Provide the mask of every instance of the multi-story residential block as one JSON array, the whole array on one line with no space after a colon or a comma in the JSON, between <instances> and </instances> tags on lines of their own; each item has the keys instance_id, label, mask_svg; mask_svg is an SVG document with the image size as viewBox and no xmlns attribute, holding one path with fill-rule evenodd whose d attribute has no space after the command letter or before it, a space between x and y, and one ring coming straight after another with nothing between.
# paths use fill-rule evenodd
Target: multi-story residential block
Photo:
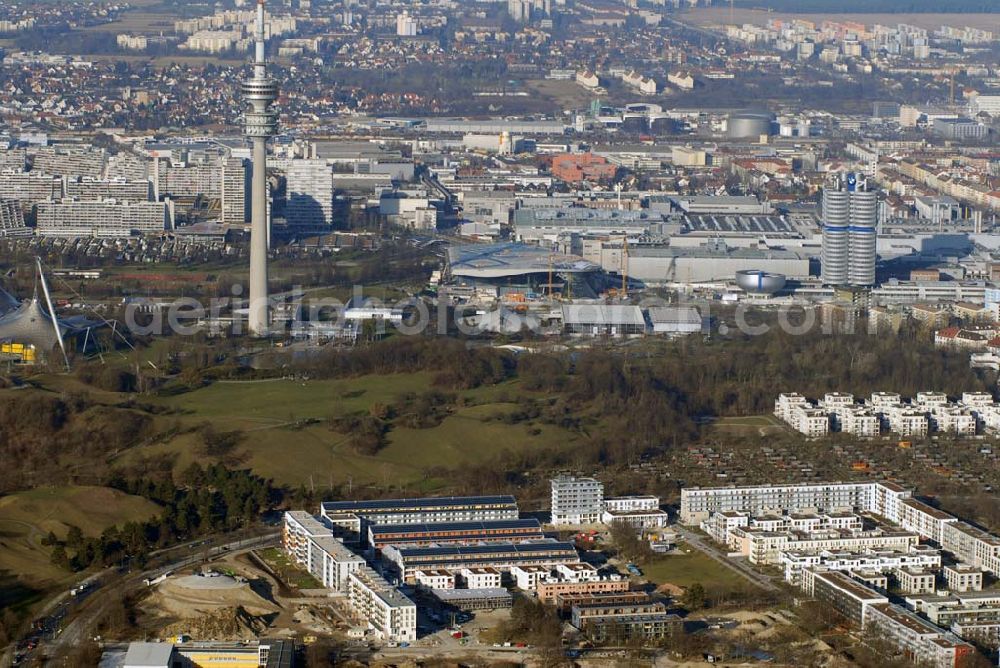
<instances>
[{"instance_id":1,"label":"multi-story residential block","mask_svg":"<svg viewBox=\"0 0 1000 668\"><path fill-rule=\"evenodd\" d=\"M483 589L500 588L502 585L502 575L500 571L491 567L468 567L458 570L458 578L464 588L471 589Z\"/></svg>"},{"instance_id":2,"label":"multi-story residential block","mask_svg":"<svg viewBox=\"0 0 1000 668\"><path fill-rule=\"evenodd\" d=\"M821 602L827 604L854 624L864 628L872 607L878 604L888 604L888 598L881 593L861 583L846 573L835 571L825 571L807 568L802 571L801 588L809 595Z\"/></svg>"},{"instance_id":3,"label":"multi-story residential block","mask_svg":"<svg viewBox=\"0 0 1000 668\"><path fill-rule=\"evenodd\" d=\"M560 476L550 480L551 490L551 524L556 525L576 525L596 523L601 520L603 497L603 483L591 478L578 478L570 476Z\"/></svg>"},{"instance_id":4,"label":"multi-story residential block","mask_svg":"<svg viewBox=\"0 0 1000 668\"><path fill-rule=\"evenodd\" d=\"M611 592L628 592L630 588L629 580L621 575L602 575L596 580L574 581L551 577L541 579L537 582L536 589L539 600L544 603L553 603L558 595L590 595Z\"/></svg>"},{"instance_id":5,"label":"multi-story residential block","mask_svg":"<svg viewBox=\"0 0 1000 668\"><path fill-rule=\"evenodd\" d=\"M172 201L158 202L145 202L87 201L64 199L59 201L39 202L36 207L37 217L37 234L41 236L124 238L140 235L162 233L173 228L174 210Z\"/></svg>"},{"instance_id":6,"label":"multi-story residential block","mask_svg":"<svg viewBox=\"0 0 1000 668\"><path fill-rule=\"evenodd\" d=\"M714 512L729 511L743 511L754 515L779 514L803 511L823 511L832 512L858 509L867 510L874 504L876 483L812 483L784 485L764 485L741 487L718 487L712 488L690 487L681 490L680 522L684 524L698 524Z\"/></svg>"},{"instance_id":7,"label":"multi-story residential block","mask_svg":"<svg viewBox=\"0 0 1000 668\"><path fill-rule=\"evenodd\" d=\"M473 522L457 522L406 524L377 524L369 525L367 531L367 544L377 551L388 545L399 545L422 546L445 544L475 544L497 542L516 542L543 539L545 536L537 519L528 519L498 520Z\"/></svg>"},{"instance_id":8,"label":"multi-story residential block","mask_svg":"<svg viewBox=\"0 0 1000 668\"><path fill-rule=\"evenodd\" d=\"M333 536L330 529L311 515L303 511L287 511L284 517L283 546L285 550L295 562L301 565L321 582L324 587L345 592L350 574L365 566L364 559L347 548Z\"/></svg>"},{"instance_id":9,"label":"multi-story residential block","mask_svg":"<svg viewBox=\"0 0 1000 668\"><path fill-rule=\"evenodd\" d=\"M365 623L381 639L392 642L412 642L416 639L417 611L414 603L369 567L365 566L351 573L349 577L348 588L349 599L352 612L357 619Z\"/></svg>"},{"instance_id":10,"label":"multi-story residential block","mask_svg":"<svg viewBox=\"0 0 1000 668\"><path fill-rule=\"evenodd\" d=\"M420 570L414 571L414 580L417 585L432 589L454 589L456 586L456 577L452 572L445 570Z\"/></svg>"},{"instance_id":11,"label":"multi-story residential block","mask_svg":"<svg viewBox=\"0 0 1000 668\"><path fill-rule=\"evenodd\" d=\"M1000 538L962 521L956 521L942 524L941 541L941 547L960 561L982 568L995 574L1000 573Z\"/></svg>"},{"instance_id":12,"label":"multi-story residential block","mask_svg":"<svg viewBox=\"0 0 1000 668\"><path fill-rule=\"evenodd\" d=\"M983 569L966 564L959 563L947 565L941 570L950 591L960 593L978 591L982 590L983 584Z\"/></svg>"},{"instance_id":13,"label":"multi-story residential block","mask_svg":"<svg viewBox=\"0 0 1000 668\"><path fill-rule=\"evenodd\" d=\"M545 566L533 565L513 565L509 572L517 588L526 591L534 591L537 587L539 581L549 576L551 569Z\"/></svg>"},{"instance_id":14,"label":"multi-story residential block","mask_svg":"<svg viewBox=\"0 0 1000 668\"><path fill-rule=\"evenodd\" d=\"M665 527L669 518L668 514L659 508L659 498L654 496L640 496L636 497L604 498L601 522L608 525L618 522L624 523L637 529L652 529Z\"/></svg>"},{"instance_id":15,"label":"multi-story residential block","mask_svg":"<svg viewBox=\"0 0 1000 668\"><path fill-rule=\"evenodd\" d=\"M901 607L884 602L868 606L865 628L870 629L903 651L907 656L911 656L934 668L953 668L962 664L963 658L976 653L974 647L953 634L910 612Z\"/></svg>"},{"instance_id":16,"label":"multi-story residential block","mask_svg":"<svg viewBox=\"0 0 1000 668\"><path fill-rule=\"evenodd\" d=\"M923 538L932 540L940 544L942 540L942 528L944 524L959 521L955 517L945 512L932 507L925 503L912 498L901 499L898 505L898 514L895 521L903 527L916 532Z\"/></svg>"},{"instance_id":17,"label":"multi-story residential block","mask_svg":"<svg viewBox=\"0 0 1000 668\"><path fill-rule=\"evenodd\" d=\"M826 551L842 551L859 552L875 550L887 550L907 552L915 548L920 539L914 532L875 530L846 535L838 531L820 531L804 534L780 531L762 531L750 529L736 529L731 532L731 547L742 555L747 557L750 563L765 565L776 565L780 563L782 552L819 553Z\"/></svg>"},{"instance_id":18,"label":"multi-story residential block","mask_svg":"<svg viewBox=\"0 0 1000 668\"><path fill-rule=\"evenodd\" d=\"M242 159L230 158L223 161L221 171L220 197L223 224L241 225L247 222L249 209L248 204L250 189L249 185L251 173L247 165Z\"/></svg>"},{"instance_id":19,"label":"multi-story residential block","mask_svg":"<svg viewBox=\"0 0 1000 668\"><path fill-rule=\"evenodd\" d=\"M941 566L940 552L926 546L918 546L907 552L884 550L874 550L858 553L843 551L824 550L819 552L805 552L789 551L781 552L779 556L779 565L783 568L785 580L793 585L800 584L802 570L809 568L828 571L841 571L856 577L861 573L884 575L903 568L935 569Z\"/></svg>"},{"instance_id":20,"label":"multi-story residential block","mask_svg":"<svg viewBox=\"0 0 1000 668\"><path fill-rule=\"evenodd\" d=\"M382 563L402 580L412 583L415 571L440 569L457 570L464 568L494 568L507 573L516 565L537 565L552 568L559 564L578 563L580 559L575 547L570 543L548 540L524 543L498 543L463 546L459 545L428 547L387 546L382 553Z\"/></svg>"},{"instance_id":21,"label":"multi-story residential block","mask_svg":"<svg viewBox=\"0 0 1000 668\"><path fill-rule=\"evenodd\" d=\"M19 201L12 199L8 199L0 198L0 236L5 236L23 234L30 234L33 232L26 227L23 210Z\"/></svg>"},{"instance_id":22,"label":"multi-story residential block","mask_svg":"<svg viewBox=\"0 0 1000 668\"><path fill-rule=\"evenodd\" d=\"M509 495L493 496L451 497L428 497L424 498L325 502L321 503L321 519L332 522L346 516L354 516L360 519L360 529L362 536L367 536L367 528L371 525L396 525L459 522L476 522L518 519L518 508L514 497Z\"/></svg>"},{"instance_id":23,"label":"multi-story residential block","mask_svg":"<svg viewBox=\"0 0 1000 668\"><path fill-rule=\"evenodd\" d=\"M147 180L137 180L117 179L99 180L87 177L65 177L65 193L67 197L85 200L115 200L125 202L141 202L150 200L152 194L151 183Z\"/></svg>"},{"instance_id":24,"label":"multi-story residential block","mask_svg":"<svg viewBox=\"0 0 1000 668\"><path fill-rule=\"evenodd\" d=\"M917 594L932 593L936 591L935 584L935 574L922 568L916 568L909 566L905 566L894 571L894 577L901 591L906 594Z\"/></svg>"}]
</instances>

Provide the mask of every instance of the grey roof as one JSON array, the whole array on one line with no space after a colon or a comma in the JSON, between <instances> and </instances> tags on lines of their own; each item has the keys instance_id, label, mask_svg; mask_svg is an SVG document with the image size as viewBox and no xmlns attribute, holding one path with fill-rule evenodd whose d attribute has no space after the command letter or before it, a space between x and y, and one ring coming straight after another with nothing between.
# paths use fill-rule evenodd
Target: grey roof
<instances>
[{"instance_id":1,"label":"grey roof","mask_svg":"<svg viewBox=\"0 0 1000 668\"><path fill-rule=\"evenodd\" d=\"M474 506L491 505L497 505L508 506L516 509L516 501L512 495L498 495L494 496L468 496L432 497L350 501L322 502L322 508L324 512L358 512L362 514L396 512L400 510Z\"/></svg>"},{"instance_id":2,"label":"grey roof","mask_svg":"<svg viewBox=\"0 0 1000 668\"><path fill-rule=\"evenodd\" d=\"M679 306L675 307L652 307L648 309L651 322L656 323L685 324L701 325L701 317L698 309L692 306Z\"/></svg>"},{"instance_id":3,"label":"grey roof","mask_svg":"<svg viewBox=\"0 0 1000 668\"><path fill-rule=\"evenodd\" d=\"M594 304L565 304L561 307L564 324L614 324L644 326L645 322L641 310L638 306L626 305Z\"/></svg>"},{"instance_id":4,"label":"grey roof","mask_svg":"<svg viewBox=\"0 0 1000 668\"><path fill-rule=\"evenodd\" d=\"M59 338L56 333L51 316L46 312L37 298L33 298L24 302L20 307L3 315L0 319L0 341L11 341L33 345L40 350L49 351L59 344ZM59 326L60 336L64 336L68 328L61 322Z\"/></svg>"},{"instance_id":5,"label":"grey roof","mask_svg":"<svg viewBox=\"0 0 1000 668\"><path fill-rule=\"evenodd\" d=\"M124 668L169 668L173 649L173 643L135 642L131 642L125 657Z\"/></svg>"},{"instance_id":6,"label":"grey roof","mask_svg":"<svg viewBox=\"0 0 1000 668\"><path fill-rule=\"evenodd\" d=\"M435 597L444 602L462 601L486 599L508 599L512 598L512 594L507 589L499 588L478 588L474 589L434 589L433 593Z\"/></svg>"},{"instance_id":7,"label":"grey roof","mask_svg":"<svg viewBox=\"0 0 1000 668\"><path fill-rule=\"evenodd\" d=\"M537 246L514 243L451 246L448 251L450 270L453 276L464 276L484 278L492 278L521 275L532 273L544 273L550 270L557 273L584 273L600 271L599 266L578 256L555 253Z\"/></svg>"}]
</instances>

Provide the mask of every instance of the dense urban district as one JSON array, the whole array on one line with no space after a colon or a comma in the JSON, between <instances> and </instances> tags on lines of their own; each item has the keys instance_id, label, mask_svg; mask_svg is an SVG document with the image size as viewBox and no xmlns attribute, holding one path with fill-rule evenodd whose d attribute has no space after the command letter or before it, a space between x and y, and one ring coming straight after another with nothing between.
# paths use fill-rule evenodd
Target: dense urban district
<instances>
[{"instance_id":1,"label":"dense urban district","mask_svg":"<svg viewBox=\"0 0 1000 668\"><path fill-rule=\"evenodd\" d=\"M1000 633L1000 10L988 0L729 0L380 0L4 0L0 15L0 666L135 668L326 668L332 666L762 666L974 668L997 664Z\"/></svg>"}]
</instances>

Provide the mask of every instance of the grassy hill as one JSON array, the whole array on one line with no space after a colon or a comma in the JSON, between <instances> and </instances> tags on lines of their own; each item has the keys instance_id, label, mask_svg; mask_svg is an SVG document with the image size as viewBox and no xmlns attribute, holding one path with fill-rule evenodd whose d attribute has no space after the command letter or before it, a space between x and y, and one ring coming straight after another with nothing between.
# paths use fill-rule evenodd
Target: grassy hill
<instances>
[{"instance_id":1,"label":"grassy hill","mask_svg":"<svg viewBox=\"0 0 1000 668\"><path fill-rule=\"evenodd\" d=\"M523 393L516 381L456 393L456 404L438 426L421 429L393 425L386 435L387 445L372 456L357 453L348 445L349 437L328 427L330 417L367 413L373 404L392 405L404 394L430 390L432 373L414 373L320 381L276 380L253 382L221 382L177 396L154 398L152 402L181 411L164 419L191 429L206 422L221 431L241 430L245 435L237 450L240 460L278 484L327 486L350 480L355 484L405 484L430 492L444 483L427 476L428 469L448 468L489 460L504 450L517 451L530 448L573 445L581 436L568 430L544 424L508 424L490 418L514 409L513 399ZM168 440L127 450L113 462L124 466L149 456L166 455L174 458L174 471L181 471L193 462L206 462L198 432L187 430Z\"/></svg>"},{"instance_id":2,"label":"grassy hill","mask_svg":"<svg viewBox=\"0 0 1000 668\"><path fill-rule=\"evenodd\" d=\"M161 508L150 501L105 487L69 486L65 487L44 487L0 497L0 606L29 604L39 592L73 581L79 577L52 565L49 560L50 548L41 544L43 539L51 530L59 539L64 538L69 525L76 525L88 536L98 536L107 527L131 521L146 520L158 514Z\"/></svg>"}]
</instances>

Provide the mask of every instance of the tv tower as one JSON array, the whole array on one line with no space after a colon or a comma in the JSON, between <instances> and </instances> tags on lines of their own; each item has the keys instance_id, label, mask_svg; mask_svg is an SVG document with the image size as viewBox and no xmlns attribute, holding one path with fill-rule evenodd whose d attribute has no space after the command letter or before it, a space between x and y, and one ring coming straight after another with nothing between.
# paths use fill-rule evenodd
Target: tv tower
<instances>
[{"instance_id":1,"label":"tv tower","mask_svg":"<svg viewBox=\"0 0 1000 668\"><path fill-rule=\"evenodd\" d=\"M268 241L266 161L267 140L277 134L278 114L270 108L278 97L278 83L267 75L265 57L264 0L258 0L257 5L255 59L253 65L253 74L242 82L242 96L248 107L244 113L244 134L253 141L252 164L252 206L251 229L248 328L250 335L267 336L270 326L268 295L267 264Z\"/></svg>"}]
</instances>

